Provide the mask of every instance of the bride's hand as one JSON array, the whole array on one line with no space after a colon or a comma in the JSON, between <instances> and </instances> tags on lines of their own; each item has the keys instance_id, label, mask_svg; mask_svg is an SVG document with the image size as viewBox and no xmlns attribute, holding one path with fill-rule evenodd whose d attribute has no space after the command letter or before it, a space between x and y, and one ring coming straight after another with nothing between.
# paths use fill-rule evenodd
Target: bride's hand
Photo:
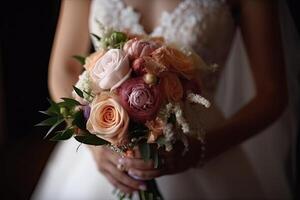
<instances>
[{"instance_id":1,"label":"bride's hand","mask_svg":"<svg viewBox=\"0 0 300 200\"><path fill-rule=\"evenodd\" d=\"M99 171L104 175L113 186L119 189L123 192L129 194L140 189L145 189L145 186L146 187L142 181L139 181L129 176L123 171L118 168L118 160L121 158L120 155L115 152L114 152L107 147L103 146L100 147L96 146L88 146L91 150Z\"/></svg>"},{"instance_id":2,"label":"bride's hand","mask_svg":"<svg viewBox=\"0 0 300 200\"><path fill-rule=\"evenodd\" d=\"M123 158L118 161L122 164L128 169L128 174L132 177L138 180L150 180L164 175L173 174L179 173L189 169L196 165L199 160L200 156L200 152L201 142L195 139L189 139L189 151L184 155L182 154L184 147L180 141L173 146L173 150L169 152L164 151L160 152L160 155L163 160L163 164L158 169L154 168L154 163L151 161L146 162L140 158Z\"/></svg>"}]
</instances>

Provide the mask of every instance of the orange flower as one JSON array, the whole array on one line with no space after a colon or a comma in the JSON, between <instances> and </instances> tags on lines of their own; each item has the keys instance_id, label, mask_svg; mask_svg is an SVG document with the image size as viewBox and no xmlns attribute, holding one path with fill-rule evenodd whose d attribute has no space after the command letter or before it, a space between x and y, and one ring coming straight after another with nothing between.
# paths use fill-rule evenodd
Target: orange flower
<instances>
[{"instance_id":1,"label":"orange flower","mask_svg":"<svg viewBox=\"0 0 300 200\"><path fill-rule=\"evenodd\" d=\"M169 102L176 102L180 101L183 97L183 87L180 80L176 74L172 73L163 73L161 77L161 81L164 93L166 97Z\"/></svg>"},{"instance_id":2,"label":"orange flower","mask_svg":"<svg viewBox=\"0 0 300 200\"><path fill-rule=\"evenodd\" d=\"M151 57L158 62L166 66L171 71L182 74L185 78L189 79L193 78L195 70L195 68L193 64L193 59L187 56L183 53L177 49L166 46L164 46L159 48L152 52Z\"/></svg>"},{"instance_id":3,"label":"orange flower","mask_svg":"<svg viewBox=\"0 0 300 200\"><path fill-rule=\"evenodd\" d=\"M155 120L151 121L147 121L145 125L149 128L150 132L148 137L148 141L146 142L150 143L154 143L158 137L162 135L163 133L163 129L165 125L163 121L159 118L157 117Z\"/></svg>"},{"instance_id":4,"label":"orange flower","mask_svg":"<svg viewBox=\"0 0 300 200\"><path fill-rule=\"evenodd\" d=\"M129 117L127 113L119 103L115 99L112 94L106 92L102 92L101 94L96 96L91 105L91 109L89 118L87 122L87 130L93 134L115 145L121 145L127 142L127 131L129 123Z\"/></svg>"}]
</instances>

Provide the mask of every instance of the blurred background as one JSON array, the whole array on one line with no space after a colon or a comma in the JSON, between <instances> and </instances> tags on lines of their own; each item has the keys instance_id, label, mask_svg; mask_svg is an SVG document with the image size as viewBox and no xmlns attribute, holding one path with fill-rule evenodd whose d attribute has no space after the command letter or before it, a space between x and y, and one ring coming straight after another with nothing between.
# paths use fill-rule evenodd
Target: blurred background
<instances>
[{"instance_id":1,"label":"blurred background","mask_svg":"<svg viewBox=\"0 0 300 200\"><path fill-rule=\"evenodd\" d=\"M48 105L47 99L49 96L47 86L47 71L50 54L60 7L60 0L45 0L41 1L32 0L28 1L6 1L1 5L0 20L0 112L0 199L29 199L49 156L55 145L55 143L43 139L45 130L33 126L41 120L43 116L36 111L46 109ZM299 35L300 28L300 13L299 0L288 0L289 8L291 12L291 16L294 20ZM296 83L300 89L300 52L293 52L290 59L294 59L295 67L294 72L298 73ZM300 138L298 135L298 148L297 146L298 158L300 155ZM298 187L294 190L299 192L300 185L298 181ZM300 108L299 99L295 108ZM298 166L300 166L300 159L298 159Z\"/></svg>"}]
</instances>

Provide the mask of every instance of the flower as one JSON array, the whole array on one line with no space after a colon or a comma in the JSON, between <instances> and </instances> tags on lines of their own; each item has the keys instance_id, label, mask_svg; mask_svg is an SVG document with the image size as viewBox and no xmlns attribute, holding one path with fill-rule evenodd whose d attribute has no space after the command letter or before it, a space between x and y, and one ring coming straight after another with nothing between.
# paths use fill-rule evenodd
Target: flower
<instances>
[{"instance_id":1,"label":"flower","mask_svg":"<svg viewBox=\"0 0 300 200\"><path fill-rule=\"evenodd\" d=\"M162 119L161 120L158 116L156 119L151 121L147 121L145 125L149 128L150 131L149 134L147 142L150 143L154 143L158 137L162 135L163 133L163 129L164 131L165 124Z\"/></svg>"},{"instance_id":2,"label":"flower","mask_svg":"<svg viewBox=\"0 0 300 200\"><path fill-rule=\"evenodd\" d=\"M137 77L139 78L134 78L126 81L118 88L118 92L121 104L128 113L131 118L135 121L144 123L148 120L152 120L154 118L160 107L161 98L160 91L160 85L154 85L150 86L144 82L143 77Z\"/></svg>"},{"instance_id":3,"label":"flower","mask_svg":"<svg viewBox=\"0 0 300 200\"><path fill-rule=\"evenodd\" d=\"M137 58L150 55L153 51L159 47L158 43L155 42L150 40L140 39L135 38L126 42L123 48L125 52L129 55L129 58L133 60Z\"/></svg>"},{"instance_id":4,"label":"flower","mask_svg":"<svg viewBox=\"0 0 300 200\"><path fill-rule=\"evenodd\" d=\"M180 101L183 97L183 87L180 80L175 73L164 73L161 77L161 82L163 89L164 93L166 97L169 102L176 102Z\"/></svg>"},{"instance_id":5,"label":"flower","mask_svg":"<svg viewBox=\"0 0 300 200\"><path fill-rule=\"evenodd\" d=\"M85 63L83 67L87 70L87 71L93 68L98 60L107 52L103 50L99 50L95 52L90 55L85 59Z\"/></svg>"},{"instance_id":6,"label":"flower","mask_svg":"<svg viewBox=\"0 0 300 200\"><path fill-rule=\"evenodd\" d=\"M96 96L91 105L90 115L87 124L87 130L93 134L115 145L121 145L127 143L127 133L129 122L129 117L127 113L111 93L106 92L102 92L101 94Z\"/></svg>"},{"instance_id":7,"label":"flower","mask_svg":"<svg viewBox=\"0 0 300 200\"><path fill-rule=\"evenodd\" d=\"M138 58L134 60L132 64L132 68L134 73L139 76L142 75L143 75L147 73L145 66L145 62L144 58Z\"/></svg>"},{"instance_id":8,"label":"flower","mask_svg":"<svg viewBox=\"0 0 300 200\"><path fill-rule=\"evenodd\" d=\"M132 70L130 69L129 62L128 58L123 50L117 49L112 49L108 51L105 54L97 60L94 65L89 69L90 75L94 83L100 88L104 90L108 90L108 89L112 90L116 88L122 84L125 80L129 78L130 75Z\"/></svg>"},{"instance_id":9,"label":"flower","mask_svg":"<svg viewBox=\"0 0 300 200\"><path fill-rule=\"evenodd\" d=\"M82 104L84 105L87 104L93 100L92 95L88 95L92 93L93 89L93 85L90 77L88 71L84 71L79 77L79 79L75 86L76 87L82 91L84 91L83 94L83 98L77 95L77 94L73 89L72 94L73 98L78 101Z\"/></svg>"},{"instance_id":10,"label":"flower","mask_svg":"<svg viewBox=\"0 0 300 200\"><path fill-rule=\"evenodd\" d=\"M148 73L156 75L158 75L167 69L166 68L166 67L153 59L153 58L146 56L145 57L139 58L138 57L135 61L134 59L132 66L133 70L137 76L140 76L145 74Z\"/></svg>"},{"instance_id":11,"label":"flower","mask_svg":"<svg viewBox=\"0 0 300 200\"><path fill-rule=\"evenodd\" d=\"M187 56L183 53L177 49L165 46L162 46L151 53L151 57L156 61L166 66L169 70L180 74L184 77L188 79L190 79L194 77L195 71L196 70L193 63L193 59Z\"/></svg>"}]
</instances>

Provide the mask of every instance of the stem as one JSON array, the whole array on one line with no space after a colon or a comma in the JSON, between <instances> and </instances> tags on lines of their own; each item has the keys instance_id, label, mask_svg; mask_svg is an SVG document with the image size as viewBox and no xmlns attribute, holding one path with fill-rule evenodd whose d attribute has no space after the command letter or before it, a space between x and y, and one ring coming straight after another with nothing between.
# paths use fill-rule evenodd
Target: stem
<instances>
[{"instance_id":1,"label":"stem","mask_svg":"<svg viewBox=\"0 0 300 200\"><path fill-rule=\"evenodd\" d=\"M146 181L147 190L145 191L143 191L139 190L139 199L142 200L163 200L163 196L161 194L159 190L156 182L155 179L151 179L153 180Z\"/></svg>"}]
</instances>

